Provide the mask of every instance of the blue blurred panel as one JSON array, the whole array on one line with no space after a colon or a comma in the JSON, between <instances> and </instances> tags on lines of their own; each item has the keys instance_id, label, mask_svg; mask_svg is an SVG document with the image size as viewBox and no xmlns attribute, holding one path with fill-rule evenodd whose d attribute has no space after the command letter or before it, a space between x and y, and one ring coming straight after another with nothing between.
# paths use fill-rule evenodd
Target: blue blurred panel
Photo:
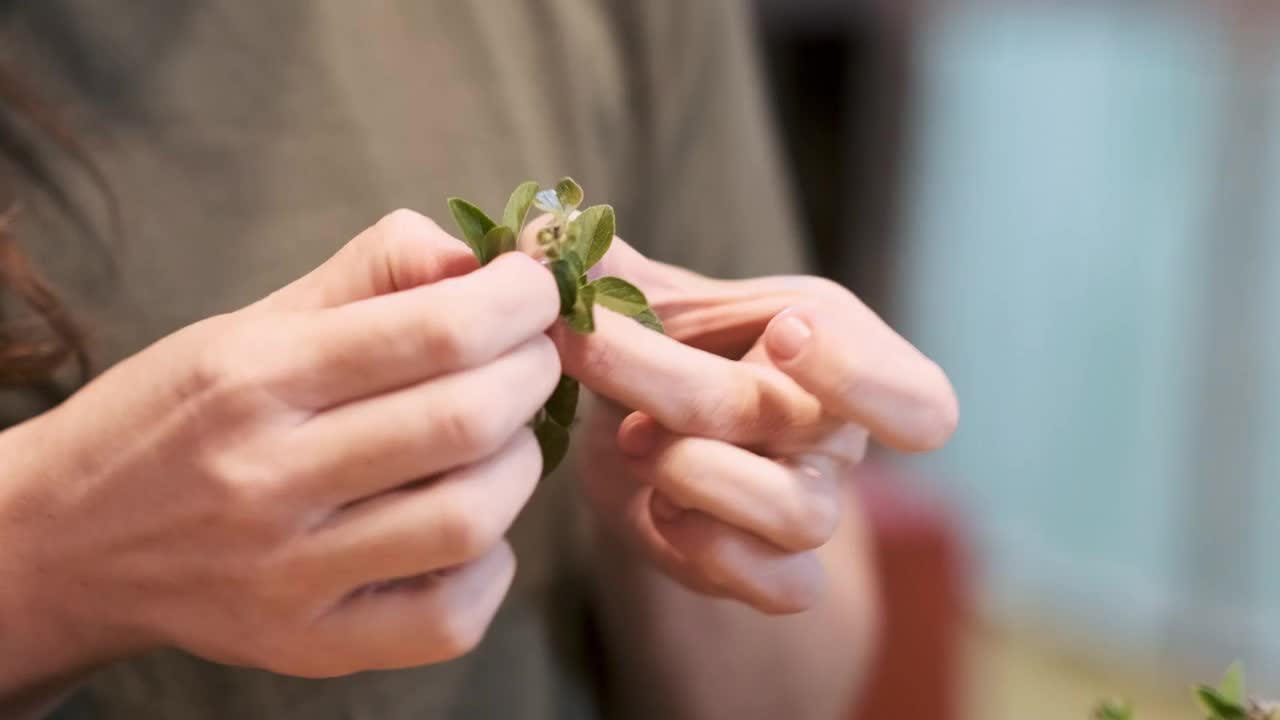
<instances>
[{"instance_id":1,"label":"blue blurred panel","mask_svg":"<svg viewBox=\"0 0 1280 720\"><path fill-rule=\"evenodd\" d=\"M907 334L948 368L962 399L962 427L951 447L929 461L968 511L979 533L989 576L989 599L1018 613L1042 615L1134 649L1156 647L1177 609L1177 540L1185 501L1188 418L1196 400L1191 384L1197 334L1185 326L1195 304L1196 249L1206 226L1215 171L1212 146L1220 84L1217 43L1192 19L1095 3L1081 7L1053 6L958 9L936 24L922 62L923 98L916 184L902 276Z\"/></svg>"},{"instance_id":2,"label":"blue blurred panel","mask_svg":"<svg viewBox=\"0 0 1280 720\"><path fill-rule=\"evenodd\" d=\"M1253 485L1261 494L1252 522L1256 546L1252 548L1253 574L1258 584L1258 597L1253 606L1255 628L1260 641L1257 651L1260 656L1254 666L1263 672L1264 685L1275 695L1280 692L1280 56L1277 56L1271 76L1275 79L1270 106L1271 118L1275 127L1269 147L1269 183L1264 194L1266 218L1265 229L1270 256L1261 260L1268 263L1268 297L1263 298L1268 311L1265 325L1258 334L1258 352L1268 359L1263 391L1263 431L1257 435L1263 438L1261 460Z\"/></svg>"}]
</instances>

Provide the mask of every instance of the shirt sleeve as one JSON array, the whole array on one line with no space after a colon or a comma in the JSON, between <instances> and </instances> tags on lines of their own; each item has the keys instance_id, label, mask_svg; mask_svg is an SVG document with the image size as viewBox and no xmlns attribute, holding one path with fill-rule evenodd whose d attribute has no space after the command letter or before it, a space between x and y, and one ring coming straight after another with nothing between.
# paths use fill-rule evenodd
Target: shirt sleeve
<instances>
[{"instance_id":1,"label":"shirt sleeve","mask_svg":"<svg viewBox=\"0 0 1280 720\"><path fill-rule=\"evenodd\" d=\"M718 277L739 277L800 272L808 265L801 230L790 195L773 122L766 103L751 4L733 0L648 0L642 3L618 0L621 39L632 53L630 98L636 129L628 187L627 238L651 256Z\"/></svg>"}]
</instances>

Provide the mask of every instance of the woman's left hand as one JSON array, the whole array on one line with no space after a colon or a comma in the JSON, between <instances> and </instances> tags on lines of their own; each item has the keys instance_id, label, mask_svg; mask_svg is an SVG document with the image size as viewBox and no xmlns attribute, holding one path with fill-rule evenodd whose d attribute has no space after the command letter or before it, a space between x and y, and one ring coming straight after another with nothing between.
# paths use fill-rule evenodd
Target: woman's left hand
<instances>
[{"instance_id":1,"label":"woman's left hand","mask_svg":"<svg viewBox=\"0 0 1280 720\"><path fill-rule=\"evenodd\" d=\"M839 523L848 468L862 460L869 436L899 451L920 452L939 448L953 432L958 418L957 400L944 373L843 287L815 277L772 277L741 281L717 281L648 260L619 240L600 268L640 285L667 327L666 337L601 307L596 309L596 332L588 336L557 330L564 370L603 398L588 411L579 461L586 496L606 531L647 555L667 574L696 592L737 599L767 613L800 612L816 603L825 578L816 550L829 541Z\"/></svg>"}]
</instances>

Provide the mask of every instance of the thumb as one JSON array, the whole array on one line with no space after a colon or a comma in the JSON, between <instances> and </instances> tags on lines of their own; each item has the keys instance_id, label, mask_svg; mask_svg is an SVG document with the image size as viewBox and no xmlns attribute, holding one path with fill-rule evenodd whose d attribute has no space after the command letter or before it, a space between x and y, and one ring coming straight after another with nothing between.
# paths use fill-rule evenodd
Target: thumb
<instances>
[{"instance_id":1,"label":"thumb","mask_svg":"<svg viewBox=\"0 0 1280 720\"><path fill-rule=\"evenodd\" d=\"M349 242L328 260L314 270L263 300L262 304L284 310L312 310L338 306L431 283L470 272L478 267L475 257L463 242L452 236L431 219L414 211L401 209L390 213Z\"/></svg>"},{"instance_id":2,"label":"thumb","mask_svg":"<svg viewBox=\"0 0 1280 720\"><path fill-rule=\"evenodd\" d=\"M954 431L959 413L955 393L941 368L871 313L841 313L811 305L797 305L774 317L766 328L763 342L774 365L820 401L827 412L869 430L880 442L903 452L921 452L940 448Z\"/></svg>"}]
</instances>

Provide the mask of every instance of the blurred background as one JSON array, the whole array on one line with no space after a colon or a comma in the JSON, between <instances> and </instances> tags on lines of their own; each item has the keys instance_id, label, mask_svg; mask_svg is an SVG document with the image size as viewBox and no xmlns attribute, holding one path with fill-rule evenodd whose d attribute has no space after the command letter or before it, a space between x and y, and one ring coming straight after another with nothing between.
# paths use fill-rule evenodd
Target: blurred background
<instances>
[{"instance_id":1,"label":"blurred background","mask_svg":"<svg viewBox=\"0 0 1280 720\"><path fill-rule=\"evenodd\" d=\"M962 400L962 428L946 451L922 460L884 460L866 473L889 602L889 642L861 718L1004 720L1082 718L1101 696L1128 696L1147 718L1192 718L1188 684L1216 678L1233 658L1247 661L1252 685L1280 696L1280 564L1272 554L1280 540L1280 2L956 2L757 0L770 84L816 256L825 272L849 285L948 370Z\"/></svg>"}]
</instances>

